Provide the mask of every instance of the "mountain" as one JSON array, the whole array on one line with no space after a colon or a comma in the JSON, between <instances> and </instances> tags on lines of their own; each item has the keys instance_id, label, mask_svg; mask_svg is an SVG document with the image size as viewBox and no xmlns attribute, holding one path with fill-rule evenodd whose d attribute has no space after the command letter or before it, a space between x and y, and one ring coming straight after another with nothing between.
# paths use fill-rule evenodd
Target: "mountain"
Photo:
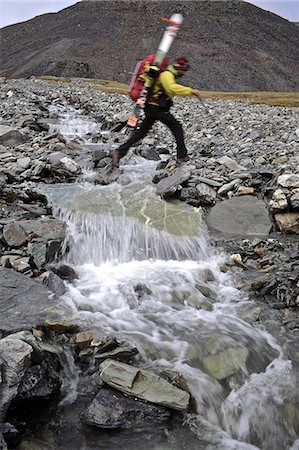
<instances>
[{"instance_id":1,"label":"mountain","mask_svg":"<svg viewBox=\"0 0 299 450\"><path fill-rule=\"evenodd\" d=\"M265 90L272 91L297 91L299 86L299 29L295 24L242 0L213 1L207 0L154 1L150 0L102 0L98 1L82 1L57 13L45 14L25 22L5 27L0 30L0 75L12 77L28 77L32 75L46 75L99 78L127 82L137 61L156 50L165 26L159 17L168 17L174 12L182 12L184 21L172 48L170 56L183 55L187 56L191 64L191 70L184 79L185 83L204 90L243 91Z\"/></svg>"}]
</instances>

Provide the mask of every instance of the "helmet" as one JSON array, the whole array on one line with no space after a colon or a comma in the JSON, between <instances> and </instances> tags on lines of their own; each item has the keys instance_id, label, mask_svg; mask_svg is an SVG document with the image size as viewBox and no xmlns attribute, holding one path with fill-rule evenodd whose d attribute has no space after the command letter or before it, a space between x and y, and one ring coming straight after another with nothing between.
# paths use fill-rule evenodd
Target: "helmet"
<instances>
[{"instance_id":1,"label":"helmet","mask_svg":"<svg viewBox=\"0 0 299 450\"><path fill-rule=\"evenodd\" d=\"M174 61L173 66L175 69L180 70L187 72L189 70L190 66L188 62L187 58L183 57L179 57Z\"/></svg>"}]
</instances>

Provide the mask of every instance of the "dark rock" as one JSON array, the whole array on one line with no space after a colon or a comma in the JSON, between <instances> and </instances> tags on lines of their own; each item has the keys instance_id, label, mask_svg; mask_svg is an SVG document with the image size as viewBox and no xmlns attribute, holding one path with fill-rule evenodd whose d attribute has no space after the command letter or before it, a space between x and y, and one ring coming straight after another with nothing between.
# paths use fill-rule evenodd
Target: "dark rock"
<instances>
[{"instance_id":1,"label":"dark rock","mask_svg":"<svg viewBox=\"0 0 299 450\"><path fill-rule=\"evenodd\" d=\"M8 332L30 329L38 324L46 315L49 308L53 308L58 306L58 300L54 297L50 299L48 291L45 286L11 269L0 267L0 312L1 320L0 327L1 331Z\"/></svg>"},{"instance_id":2,"label":"dark rock","mask_svg":"<svg viewBox=\"0 0 299 450\"><path fill-rule=\"evenodd\" d=\"M160 158L159 154L157 150L152 148L148 148L150 149L142 149L140 153L140 155L146 159L150 160L159 161L160 159Z\"/></svg>"},{"instance_id":3,"label":"dark rock","mask_svg":"<svg viewBox=\"0 0 299 450\"><path fill-rule=\"evenodd\" d=\"M105 428L113 429L118 428L137 428L149 426L153 424L157 424L162 423L170 418L171 414L170 410L162 406L157 406L149 403L145 403L136 399L127 397L117 391L102 388L99 392L95 399L85 412L82 417L83 422L89 425Z\"/></svg>"},{"instance_id":4,"label":"dark rock","mask_svg":"<svg viewBox=\"0 0 299 450\"><path fill-rule=\"evenodd\" d=\"M206 219L208 226L212 229L218 232L230 235L236 235L252 237L259 236L264 236L269 234L272 226L267 210L263 202L252 196L242 196L240 197L235 197L224 201L212 207L207 214Z\"/></svg>"},{"instance_id":5,"label":"dark rock","mask_svg":"<svg viewBox=\"0 0 299 450\"><path fill-rule=\"evenodd\" d=\"M191 174L190 170L186 168L178 168L180 169L176 169L174 173L166 178L160 180L156 187L157 196L158 195L165 197L171 196L176 193L177 190L181 188L181 185L189 179Z\"/></svg>"},{"instance_id":6,"label":"dark rock","mask_svg":"<svg viewBox=\"0 0 299 450\"><path fill-rule=\"evenodd\" d=\"M50 271L48 275L44 281L43 281L46 286L53 292L59 296L62 296L67 290L65 285L63 281L59 276L54 273Z\"/></svg>"},{"instance_id":7,"label":"dark rock","mask_svg":"<svg viewBox=\"0 0 299 450\"><path fill-rule=\"evenodd\" d=\"M73 270L70 266L64 264L60 265L51 267L51 270L62 279L67 281L69 282L73 282L76 278L77 280L78 276L74 269Z\"/></svg>"}]
</instances>

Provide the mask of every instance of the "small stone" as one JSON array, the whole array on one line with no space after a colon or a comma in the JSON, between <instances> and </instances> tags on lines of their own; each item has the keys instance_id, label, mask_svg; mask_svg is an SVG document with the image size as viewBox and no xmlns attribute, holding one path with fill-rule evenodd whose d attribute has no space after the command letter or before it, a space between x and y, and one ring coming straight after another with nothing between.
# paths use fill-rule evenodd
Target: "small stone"
<instances>
[{"instance_id":1,"label":"small stone","mask_svg":"<svg viewBox=\"0 0 299 450\"><path fill-rule=\"evenodd\" d=\"M275 214L275 220L280 231L282 231L288 233L292 233L299 234L299 212L292 212L288 213L279 213Z\"/></svg>"},{"instance_id":2,"label":"small stone","mask_svg":"<svg viewBox=\"0 0 299 450\"><path fill-rule=\"evenodd\" d=\"M282 211L284 210L288 207L288 203L287 198L283 190L282 189L278 189L273 193L272 198L269 203L269 207L270 211L275 212Z\"/></svg>"},{"instance_id":3,"label":"small stone","mask_svg":"<svg viewBox=\"0 0 299 450\"><path fill-rule=\"evenodd\" d=\"M15 222L7 224L6 224L3 229L3 238L7 244L11 247L19 247L23 245L27 242L27 236L25 231L22 226Z\"/></svg>"},{"instance_id":4,"label":"small stone","mask_svg":"<svg viewBox=\"0 0 299 450\"><path fill-rule=\"evenodd\" d=\"M272 161L272 164L282 164L288 161L288 160L287 156L283 155L285 156L281 156L276 158Z\"/></svg>"},{"instance_id":5,"label":"small stone","mask_svg":"<svg viewBox=\"0 0 299 450\"><path fill-rule=\"evenodd\" d=\"M76 334L75 338L75 342L80 350L83 350L89 348L89 347L94 335L94 332L91 330L86 330L88 331L81 332Z\"/></svg>"},{"instance_id":6,"label":"small stone","mask_svg":"<svg viewBox=\"0 0 299 450\"><path fill-rule=\"evenodd\" d=\"M282 186L283 187L299 187L299 174L286 174L279 176L277 181L278 185Z\"/></svg>"},{"instance_id":7,"label":"small stone","mask_svg":"<svg viewBox=\"0 0 299 450\"><path fill-rule=\"evenodd\" d=\"M239 186L236 193L237 196L246 195L253 195L254 193L255 192L253 187L243 186Z\"/></svg>"}]
</instances>

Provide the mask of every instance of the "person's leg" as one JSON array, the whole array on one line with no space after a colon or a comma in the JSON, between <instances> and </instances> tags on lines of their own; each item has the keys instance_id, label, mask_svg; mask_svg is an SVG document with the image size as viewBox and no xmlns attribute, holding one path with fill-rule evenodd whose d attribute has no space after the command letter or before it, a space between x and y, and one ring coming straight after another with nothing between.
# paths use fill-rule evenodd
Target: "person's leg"
<instances>
[{"instance_id":1,"label":"person's leg","mask_svg":"<svg viewBox=\"0 0 299 450\"><path fill-rule=\"evenodd\" d=\"M180 159L187 157L187 149L185 145L183 128L180 122L168 111L166 111L160 110L159 117L155 117L168 127L171 131L175 138L177 147L177 158Z\"/></svg>"},{"instance_id":2,"label":"person's leg","mask_svg":"<svg viewBox=\"0 0 299 450\"><path fill-rule=\"evenodd\" d=\"M146 111L144 120L142 122L140 126L135 130L133 132L129 139L117 149L112 152L112 160L115 165L117 165L120 158L121 158L126 155L129 149L132 145L140 140L144 137L145 137L153 125L155 121L155 118L154 118L149 114Z\"/></svg>"}]
</instances>

